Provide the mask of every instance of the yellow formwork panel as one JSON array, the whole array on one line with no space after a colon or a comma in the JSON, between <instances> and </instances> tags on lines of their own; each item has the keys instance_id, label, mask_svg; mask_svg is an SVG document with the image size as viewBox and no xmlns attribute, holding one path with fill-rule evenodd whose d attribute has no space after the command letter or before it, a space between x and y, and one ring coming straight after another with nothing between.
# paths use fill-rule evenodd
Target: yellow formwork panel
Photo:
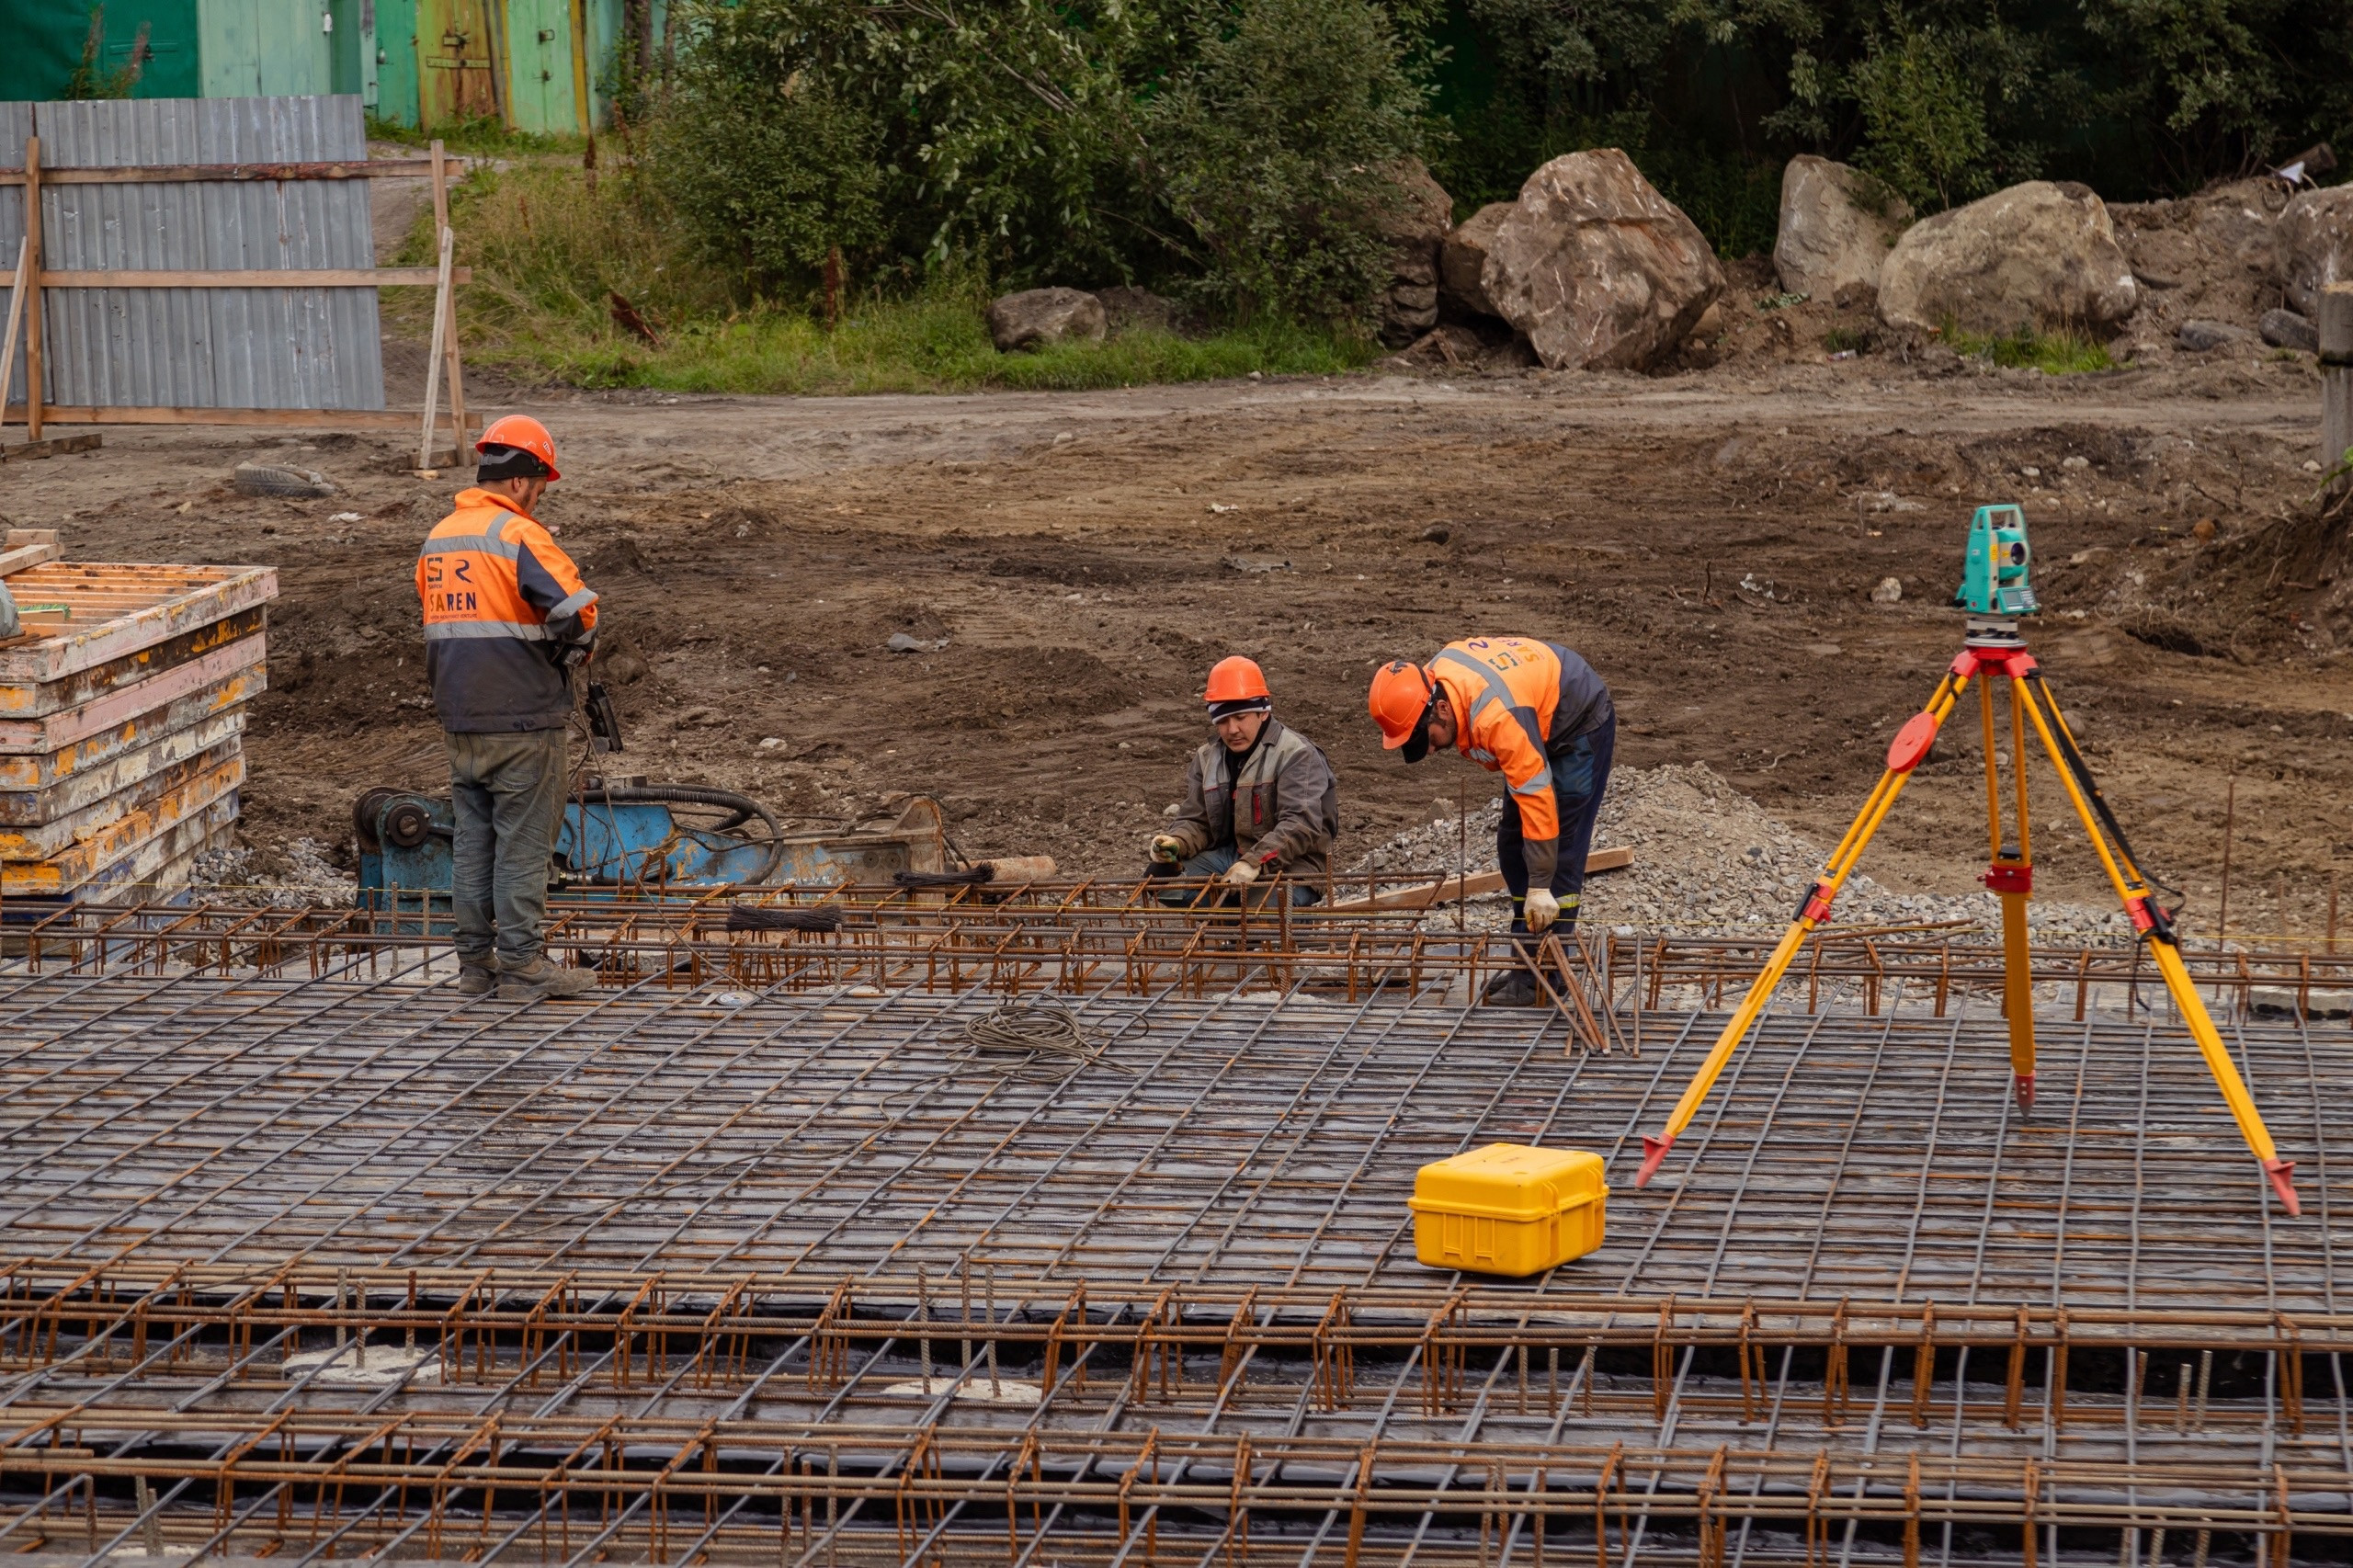
<instances>
[{"instance_id":1,"label":"yellow formwork panel","mask_svg":"<svg viewBox=\"0 0 2353 1568\"><path fill-rule=\"evenodd\" d=\"M1591 1252L1603 1244L1608 1189L1603 1159L1591 1152L1498 1143L1420 1167L1409 1207L1415 1216L1416 1256L1428 1267L1514 1276L1535 1275Z\"/></svg>"}]
</instances>

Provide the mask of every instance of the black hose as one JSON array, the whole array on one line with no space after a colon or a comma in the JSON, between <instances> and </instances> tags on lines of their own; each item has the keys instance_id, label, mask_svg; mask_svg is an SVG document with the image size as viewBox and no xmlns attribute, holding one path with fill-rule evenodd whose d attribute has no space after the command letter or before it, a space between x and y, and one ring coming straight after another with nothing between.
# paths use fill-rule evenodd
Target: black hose
<instances>
[{"instance_id":1,"label":"black hose","mask_svg":"<svg viewBox=\"0 0 2353 1568\"><path fill-rule=\"evenodd\" d=\"M718 807L733 813L705 832L728 833L756 816L767 831L767 839L754 846L764 850L766 858L756 874L745 880L744 886L764 885L781 864L784 849L780 826L775 815L756 801L736 792L711 787L688 785L604 787L580 791L584 803L592 799L609 804L693 804Z\"/></svg>"}]
</instances>

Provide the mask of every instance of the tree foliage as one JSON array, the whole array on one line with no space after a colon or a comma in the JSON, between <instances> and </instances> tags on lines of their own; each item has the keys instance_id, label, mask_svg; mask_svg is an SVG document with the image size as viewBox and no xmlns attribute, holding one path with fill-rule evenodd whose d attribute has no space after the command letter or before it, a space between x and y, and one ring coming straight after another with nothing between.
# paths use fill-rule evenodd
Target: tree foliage
<instances>
[{"instance_id":1,"label":"tree foliage","mask_svg":"<svg viewBox=\"0 0 2353 1568\"><path fill-rule=\"evenodd\" d=\"M1406 68L1387 17L1360 0L1253 0L1230 20L1211 13L1199 51L1139 116L1149 148L1150 186L1199 247L1209 289L1245 319L1267 311L1292 318L1360 310L1387 281L1391 263L1381 223L1403 203L1392 170L1423 145L1427 93Z\"/></svg>"}]
</instances>

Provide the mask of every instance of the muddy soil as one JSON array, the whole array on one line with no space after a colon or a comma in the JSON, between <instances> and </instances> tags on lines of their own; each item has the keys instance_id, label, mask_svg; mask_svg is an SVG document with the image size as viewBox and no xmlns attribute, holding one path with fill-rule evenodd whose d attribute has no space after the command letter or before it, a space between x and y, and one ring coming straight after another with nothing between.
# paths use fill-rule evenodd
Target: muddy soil
<instances>
[{"instance_id":1,"label":"muddy soil","mask_svg":"<svg viewBox=\"0 0 2353 1568\"><path fill-rule=\"evenodd\" d=\"M1886 743L1960 646L1952 594L1970 507L1984 500L2026 504L2050 610L2030 634L2137 846L2211 927L2232 814L2232 930L2318 926L2332 872L2352 868L2353 630L2329 551L2264 555L2278 519L2308 508L2318 388L2310 360L2252 357L2063 381L1869 355L1825 364L1817 347L1668 376L1400 373L1074 394L802 401L526 392L473 378L476 405L529 407L555 428L566 474L544 511L606 599L604 668L629 731L628 772L740 788L811 819L855 819L908 790L938 795L965 853L1049 852L1075 871L1132 873L1204 728L1197 695L1209 665L1235 651L1263 663L1284 716L1326 747L1343 781L1344 864L1404 829L1493 795L1494 778L1451 757L1408 768L1381 751L1362 695L1375 663L1478 631L1525 631L1577 646L1613 685L1628 765L1702 762L1816 842L1834 842L1876 775ZM0 509L19 525L63 525L75 558L276 563L269 692L255 707L242 834L261 873L300 835L347 847L349 802L369 785L437 786L445 777L423 680L411 575L415 546L460 483L413 477L414 448L369 435L273 440L231 430L110 430L100 454L7 466ZM1968 892L1987 852L1973 702L1882 832L1870 869L1894 891ZM2046 767L2033 794L2044 886L2068 899L2098 899L2097 869ZM327 502L245 500L226 486L239 458L267 449L324 470L346 488ZM927 646L887 653L896 631Z\"/></svg>"}]
</instances>

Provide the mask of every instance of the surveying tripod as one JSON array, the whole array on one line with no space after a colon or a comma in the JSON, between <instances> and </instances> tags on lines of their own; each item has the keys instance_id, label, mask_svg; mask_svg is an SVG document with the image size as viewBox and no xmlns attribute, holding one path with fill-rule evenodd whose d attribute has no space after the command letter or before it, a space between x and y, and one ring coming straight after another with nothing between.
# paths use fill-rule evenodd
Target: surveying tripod
<instances>
[{"instance_id":1,"label":"surveying tripod","mask_svg":"<svg viewBox=\"0 0 2353 1568\"><path fill-rule=\"evenodd\" d=\"M2166 985L2248 1145L2290 1217L2301 1213L2290 1161L2283 1161L2186 970L2171 917L2159 906L2013 618L1971 615L1963 646L1925 709L1904 723L1890 746L1883 774L1806 895L1788 929L1678 1101L1661 1137L1643 1136L1644 1157L1635 1185L1646 1186L1705 1099L1720 1074L1771 996L1809 934L1828 921L1833 901L1916 767L1925 760L1971 679L1979 677L1991 858L1982 881L2001 903L2005 962L2005 1006L2018 1101L2022 1110L2031 1106L2035 1074L2032 992L2026 916L2032 875L2024 744L2029 721L2048 755L2139 938L2146 941ZM2007 681L2016 839L2006 842L1994 688L1995 676Z\"/></svg>"}]
</instances>

